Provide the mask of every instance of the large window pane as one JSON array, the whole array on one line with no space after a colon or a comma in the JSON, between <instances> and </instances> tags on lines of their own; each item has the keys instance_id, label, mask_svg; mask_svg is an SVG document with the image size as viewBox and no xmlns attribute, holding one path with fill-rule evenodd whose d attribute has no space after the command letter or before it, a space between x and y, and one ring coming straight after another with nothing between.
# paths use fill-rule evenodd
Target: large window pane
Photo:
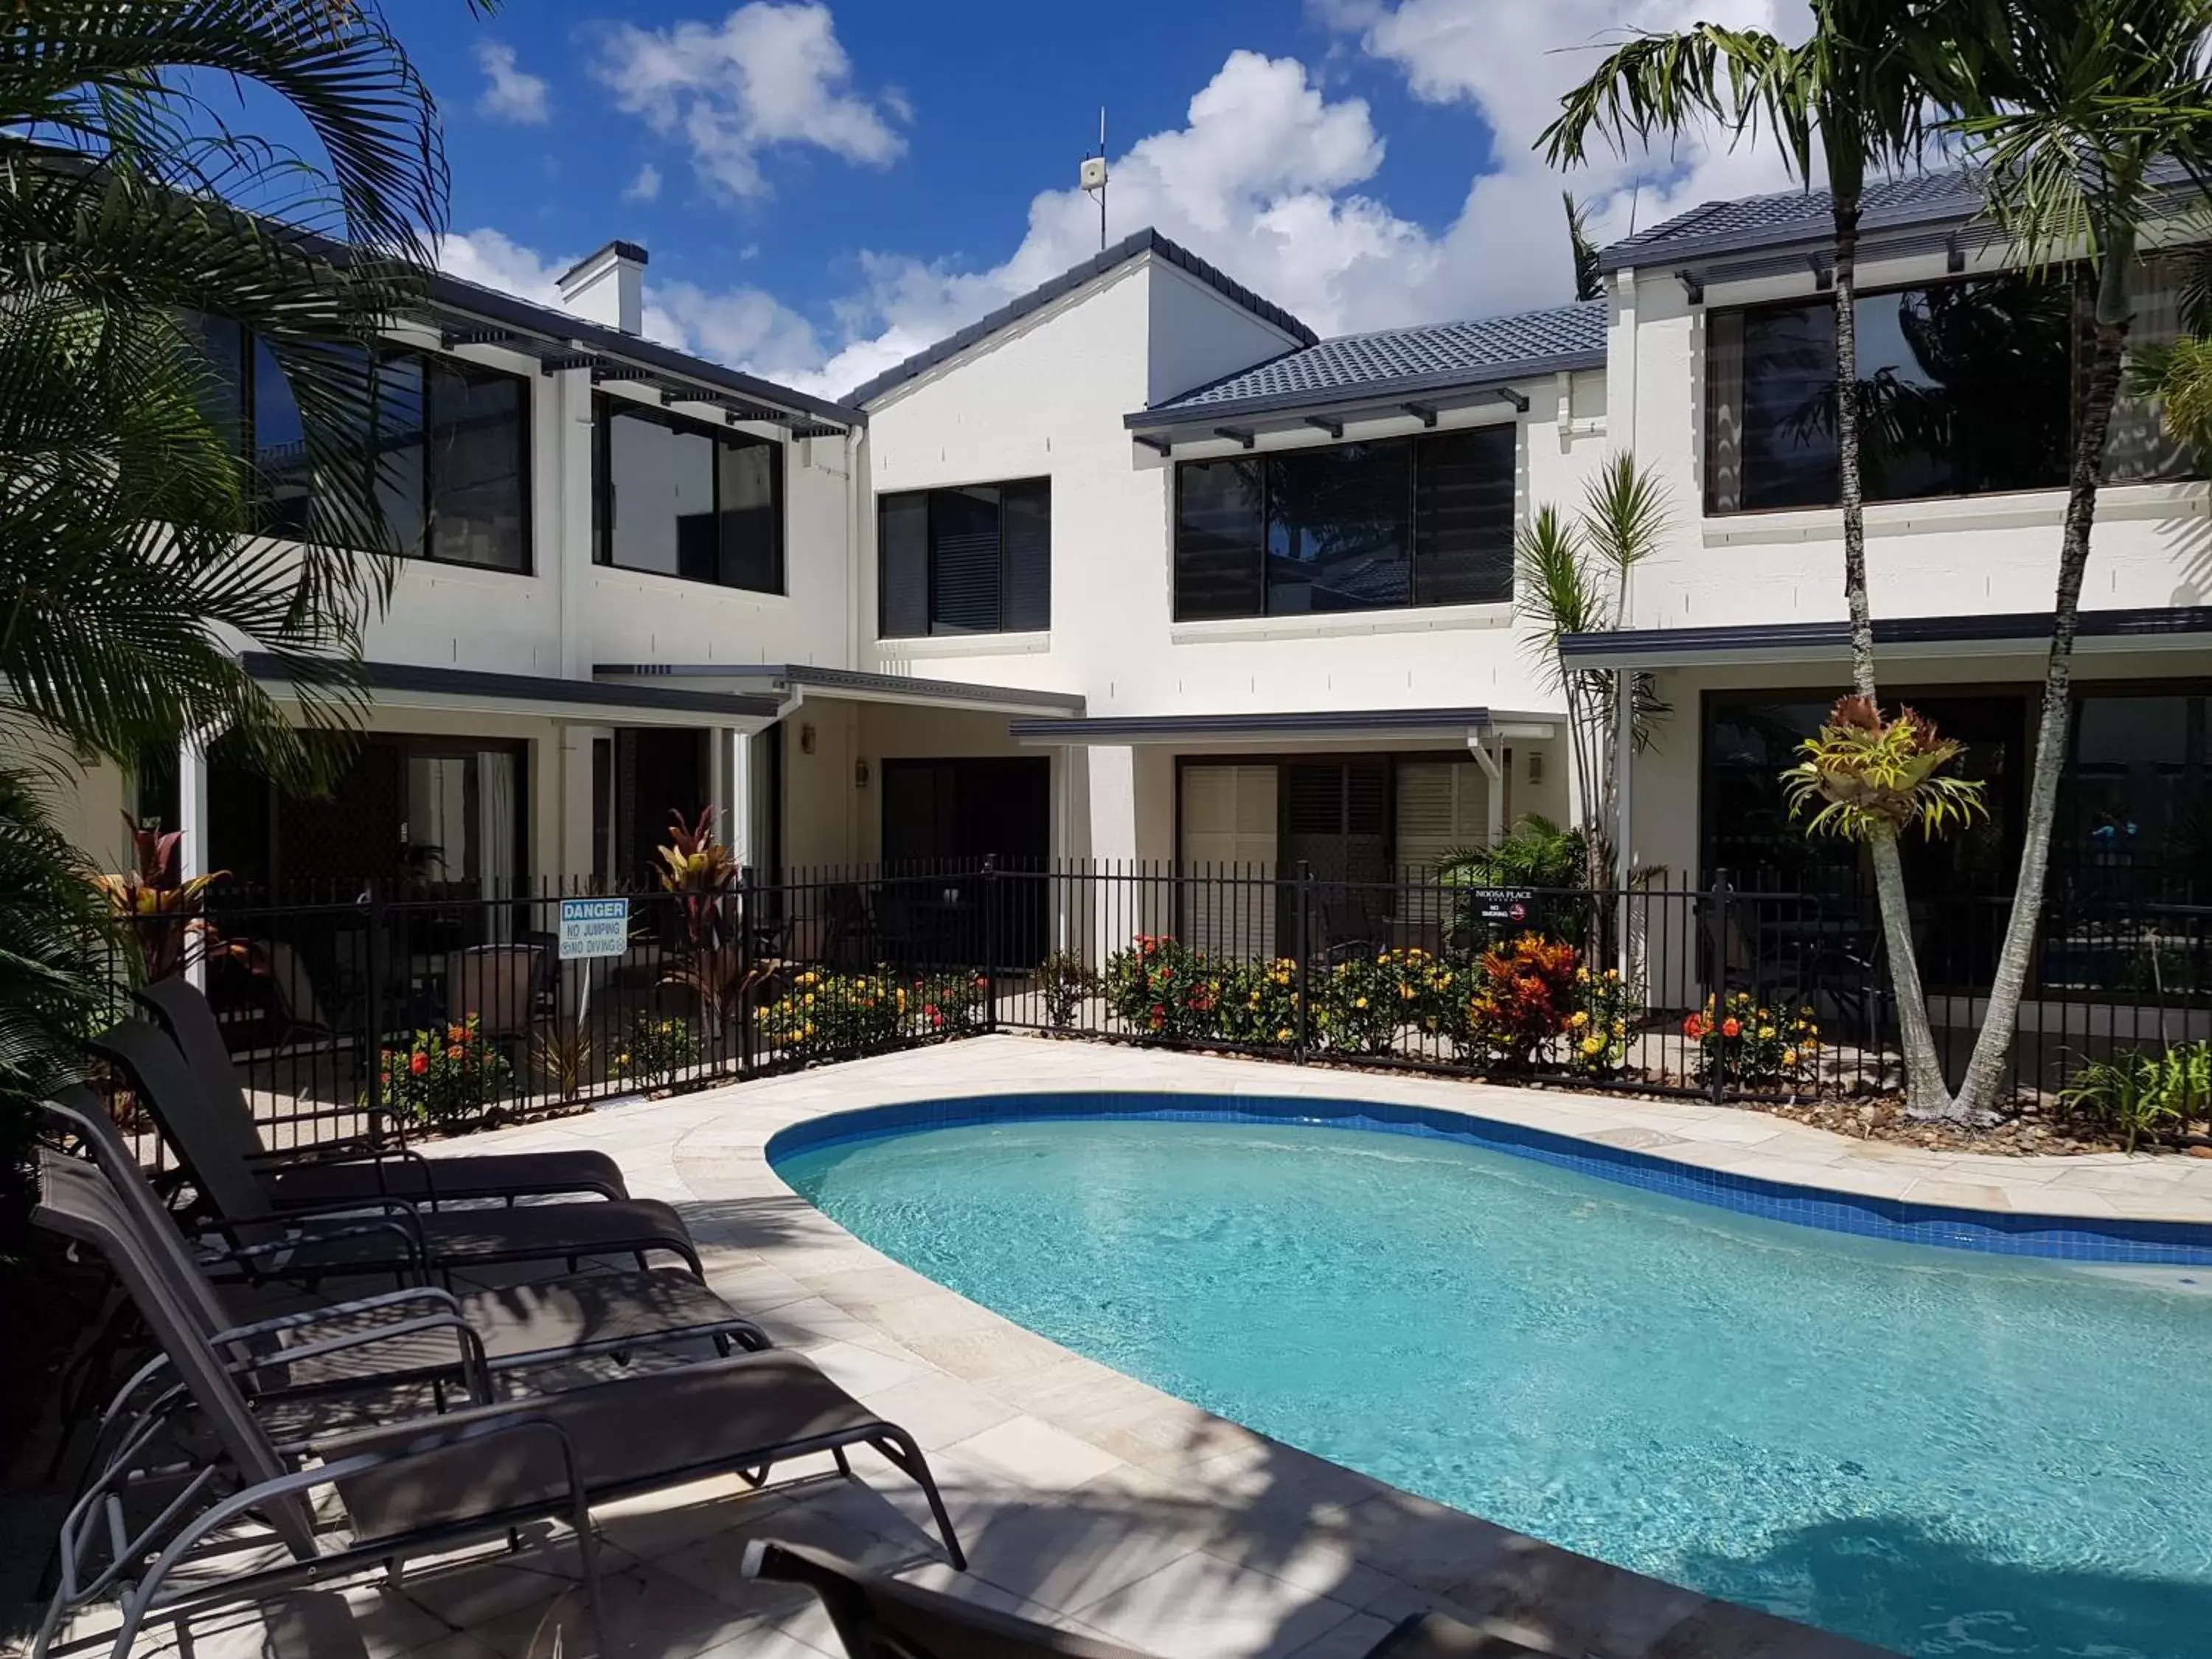
<instances>
[{"instance_id":1,"label":"large window pane","mask_svg":"<svg viewBox=\"0 0 2212 1659\"><path fill-rule=\"evenodd\" d=\"M2081 696L2072 735L2072 756L2063 785L2052 860L2062 872L2090 890L2124 890L2136 896L2201 902L2212 884L2212 699L2202 695L2092 695Z\"/></svg>"},{"instance_id":2,"label":"large window pane","mask_svg":"<svg viewBox=\"0 0 2212 1659\"><path fill-rule=\"evenodd\" d=\"M940 635L999 632L1001 601L999 490L994 486L933 491L930 501L931 568L931 632Z\"/></svg>"},{"instance_id":3,"label":"large window pane","mask_svg":"<svg viewBox=\"0 0 2212 1659\"><path fill-rule=\"evenodd\" d=\"M1740 505L1749 511L1833 503L1838 495L1833 415L1835 345L1833 310L1824 302L1818 306L1768 310L1747 314L1742 322L1742 482Z\"/></svg>"},{"instance_id":4,"label":"large window pane","mask_svg":"<svg viewBox=\"0 0 2212 1659\"><path fill-rule=\"evenodd\" d=\"M1423 438L1414 447L1414 599L1423 605L1509 603L1513 594L1515 482L1517 427L1509 422Z\"/></svg>"},{"instance_id":5,"label":"large window pane","mask_svg":"<svg viewBox=\"0 0 2212 1659\"><path fill-rule=\"evenodd\" d=\"M784 589L777 475L781 447L756 439L741 444L722 444L719 454L719 510L720 523L720 563L718 580L724 585L766 592L780 592Z\"/></svg>"},{"instance_id":6,"label":"large window pane","mask_svg":"<svg viewBox=\"0 0 2212 1659\"><path fill-rule=\"evenodd\" d=\"M312 481L301 416L287 378L265 341L257 338L253 343L252 367L252 457L263 506L262 521L267 534L295 537L306 534Z\"/></svg>"},{"instance_id":7,"label":"large window pane","mask_svg":"<svg viewBox=\"0 0 2212 1659\"><path fill-rule=\"evenodd\" d=\"M919 491L885 495L879 502L879 635L885 638L919 637L929 633L929 497L927 492Z\"/></svg>"},{"instance_id":8,"label":"large window pane","mask_svg":"<svg viewBox=\"0 0 2212 1659\"><path fill-rule=\"evenodd\" d=\"M1248 459L1184 463L1178 467L1175 553L1175 615L1181 620L1259 616L1264 611L1264 495L1261 464Z\"/></svg>"},{"instance_id":9,"label":"large window pane","mask_svg":"<svg viewBox=\"0 0 2212 1659\"><path fill-rule=\"evenodd\" d=\"M528 427L523 413L528 387L515 377L448 360L434 360L429 383L430 556L440 561L521 571L528 567L526 497Z\"/></svg>"},{"instance_id":10,"label":"large window pane","mask_svg":"<svg viewBox=\"0 0 2212 1659\"><path fill-rule=\"evenodd\" d=\"M1288 452L1267 458L1267 607L1270 615L1341 611L1406 606L1411 603L1409 453L1407 441L1394 440Z\"/></svg>"},{"instance_id":11,"label":"large window pane","mask_svg":"<svg viewBox=\"0 0 2212 1659\"><path fill-rule=\"evenodd\" d=\"M1946 283L1866 297L1857 307L1857 362L1865 492L1869 501L2060 487L2066 482L2069 425L2069 283L2008 276Z\"/></svg>"},{"instance_id":12,"label":"large window pane","mask_svg":"<svg viewBox=\"0 0 2212 1659\"><path fill-rule=\"evenodd\" d=\"M1050 481L1037 480L1005 486L1002 494L1002 537L1005 566L1005 629L1010 632L1047 630L1051 626L1051 590Z\"/></svg>"},{"instance_id":13,"label":"large window pane","mask_svg":"<svg viewBox=\"0 0 2212 1659\"><path fill-rule=\"evenodd\" d=\"M2201 475L2197 457L2166 430L2159 400L2130 395L2124 382L2111 419L2106 447L2106 476L2107 482L2186 478ZM2189 262L2172 256L2156 254L2145 261L2138 275L2134 296L2136 310L2129 337L2130 354L2171 343L2182 334L2181 302Z\"/></svg>"},{"instance_id":14,"label":"large window pane","mask_svg":"<svg viewBox=\"0 0 2212 1659\"><path fill-rule=\"evenodd\" d=\"M608 562L629 569L712 580L716 566L712 444L703 435L675 430L661 421L617 410L608 419Z\"/></svg>"},{"instance_id":15,"label":"large window pane","mask_svg":"<svg viewBox=\"0 0 2212 1659\"><path fill-rule=\"evenodd\" d=\"M374 470L374 489L386 526L386 550L412 556L422 552L426 487L424 386L422 359L412 355L395 354L378 363L370 447Z\"/></svg>"}]
</instances>

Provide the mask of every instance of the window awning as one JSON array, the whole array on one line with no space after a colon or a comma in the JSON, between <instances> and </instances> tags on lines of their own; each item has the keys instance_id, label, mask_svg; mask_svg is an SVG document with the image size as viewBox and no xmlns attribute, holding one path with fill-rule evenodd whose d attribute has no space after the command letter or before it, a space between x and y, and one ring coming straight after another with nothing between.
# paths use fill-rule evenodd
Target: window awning
<instances>
[{"instance_id":1,"label":"window awning","mask_svg":"<svg viewBox=\"0 0 2212 1659\"><path fill-rule=\"evenodd\" d=\"M1578 668L1667 669L1704 665L1846 662L1849 658L1848 623L1834 621L1619 631L1568 635L1559 643L1562 660ZM2047 648L2053 624L2051 613L1877 618L1873 625L1877 653L1887 661L2039 653ZM2212 607L2191 606L2083 611L2079 617L2076 649L2081 654L2212 649Z\"/></svg>"},{"instance_id":2,"label":"window awning","mask_svg":"<svg viewBox=\"0 0 2212 1659\"><path fill-rule=\"evenodd\" d=\"M908 704L1021 716L1080 716L1086 704L1083 695L786 663L782 664L600 664L593 667L599 684L634 682L653 684L673 679L741 690L769 701L772 712L798 692L813 697Z\"/></svg>"},{"instance_id":3,"label":"window awning","mask_svg":"<svg viewBox=\"0 0 2212 1659\"><path fill-rule=\"evenodd\" d=\"M757 730L773 721L780 706L772 696L641 686L395 663L368 662L360 668L374 707L543 716L570 724L617 726L724 726ZM293 681L288 665L271 653L246 653L241 659L250 675L280 698Z\"/></svg>"},{"instance_id":4,"label":"window awning","mask_svg":"<svg viewBox=\"0 0 2212 1659\"><path fill-rule=\"evenodd\" d=\"M1091 719L1012 720L1008 730L1018 743L1037 746L1126 745L1188 743L1243 744L1294 741L1477 739L1492 737L1550 738L1560 714L1504 713L1480 707L1097 717Z\"/></svg>"}]
</instances>

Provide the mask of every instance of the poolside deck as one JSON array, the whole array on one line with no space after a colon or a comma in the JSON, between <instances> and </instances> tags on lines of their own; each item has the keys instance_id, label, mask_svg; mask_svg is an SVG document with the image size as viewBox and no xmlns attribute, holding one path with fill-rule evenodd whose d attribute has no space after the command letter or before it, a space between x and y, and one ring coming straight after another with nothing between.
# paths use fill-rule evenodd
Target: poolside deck
<instances>
[{"instance_id":1,"label":"poolside deck","mask_svg":"<svg viewBox=\"0 0 2212 1659\"><path fill-rule=\"evenodd\" d=\"M1436 1605L1580 1659L1864 1659L1875 1650L1578 1557L1431 1504L1255 1434L1058 1347L879 1255L784 1188L761 1155L776 1129L829 1110L970 1092L1120 1088L1361 1097L1443 1105L1743 1173L1979 1208L2212 1221L2212 1162L2179 1158L1981 1158L1858 1142L1744 1110L1540 1092L1017 1037L982 1039L439 1144L453 1152L595 1145L622 1160L635 1193L678 1204L701 1243L714 1287L921 1439L943 1483L974 1569L957 1575L936 1559L917 1494L871 1457L855 1457L873 1487L824 1478L800 1488L749 1496L732 1480L604 1512L610 1630L623 1651L673 1659L805 1659L841 1651L825 1619L803 1595L743 1583L736 1568L745 1540L762 1534L817 1542L979 1600L1175 1659L1359 1656L1406 1613ZM292 1652L436 1659L580 1656L591 1650L562 1545L411 1573L402 1587L308 1595L265 1612L194 1620L185 1650L202 1659ZM148 1635L142 1654L178 1645L166 1629Z\"/></svg>"}]
</instances>

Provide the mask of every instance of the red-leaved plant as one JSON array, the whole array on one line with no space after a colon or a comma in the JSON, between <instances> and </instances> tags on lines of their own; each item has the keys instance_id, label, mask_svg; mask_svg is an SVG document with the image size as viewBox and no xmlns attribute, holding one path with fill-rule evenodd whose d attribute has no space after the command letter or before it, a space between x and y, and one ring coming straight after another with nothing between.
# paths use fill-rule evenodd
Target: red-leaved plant
<instances>
[{"instance_id":1,"label":"red-leaved plant","mask_svg":"<svg viewBox=\"0 0 2212 1659\"><path fill-rule=\"evenodd\" d=\"M1528 1069L1545 1047L1565 1030L1576 1008L1577 951L1573 945L1531 933L1486 951L1480 964L1477 987L1468 1004L1469 1022L1478 1038L1504 1068Z\"/></svg>"}]
</instances>

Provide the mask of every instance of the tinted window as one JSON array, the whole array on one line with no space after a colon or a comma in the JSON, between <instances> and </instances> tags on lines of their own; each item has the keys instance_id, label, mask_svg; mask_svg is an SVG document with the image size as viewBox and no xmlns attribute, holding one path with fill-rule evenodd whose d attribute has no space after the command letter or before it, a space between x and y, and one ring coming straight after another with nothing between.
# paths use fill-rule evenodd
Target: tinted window
<instances>
[{"instance_id":1,"label":"tinted window","mask_svg":"<svg viewBox=\"0 0 2212 1659\"><path fill-rule=\"evenodd\" d=\"M1039 479L884 495L878 502L879 628L882 638L1038 630L1050 627L1050 480Z\"/></svg>"},{"instance_id":2,"label":"tinted window","mask_svg":"<svg viewBox=\"0 0 2212 1659\"><path fill-rule=\"evenodd\" d=\"M1324 446L1254 456L1187 462L1177 467L1174 611L1177 620L1351 611L1431 605L1504 602L1511 599L1516 425L1504 423L1422 437Z\"/></svg>"},{"instance_id":3,"label":"tinted window","mask_svg":"<svg viewBox=\"0 0 2212 1659\"><path fill-rule=\"evenodd\" d=\"M600 398L598 427L600 472L598 559L600 563L716 585L766 592L781 592L781 447L769 441L713 431L648 409Z\"/></svg>"},{"instance_id":4,"label":"tinted window","mask_svg":"<svg viewBox=\"0 0 2212 1659\"><path fill-rule=\"evenodd\" d=\"M268 534L280 537L305 535L313 483L301 419L289 382L265 340L253 341L252 358L249 452L259 495L264 503L264 523Z\"/></svg>"},{"instance_id":5,"label":"tinted window","mask_svg":"<svg viewBox=\"0 0 2212 1659\"><path fill-rule=\"evenodd\" d=\"M1861 418L1863 492L1869 501L2058 487L2066 482L2070 425L2074 297L2069 282L2009 274L1861 295L1856 310L1856 398ZM1835 505L1838 499L1833 304L1827 301L1714 314L1708 325L1707 503L1712 512Z\"/></svg>"},{"instance_id":6,"label":"tinted window","mask_svg":"<svg viewBox=\"0 0 2212 1659\"><path fill-rule=\"evenodd\" d=\"M528 428L523 410L526 384L511 375L450 360L430 361L428 422L430 532L427 551L436 560L514 570L527 567L526 509Z\"/></svg>"},{"instance_id":7,"label":"tinted window","mask_svg":"<svg viewBox=\"0 0 2212 1659\"><path fill-rule=\"evenodd\" d=\"M1412 603L1409 443L1400 440L1289 452L1267 457L1267 611L1273 616L1401 607Z\"/></svg>"}]
</instances>

